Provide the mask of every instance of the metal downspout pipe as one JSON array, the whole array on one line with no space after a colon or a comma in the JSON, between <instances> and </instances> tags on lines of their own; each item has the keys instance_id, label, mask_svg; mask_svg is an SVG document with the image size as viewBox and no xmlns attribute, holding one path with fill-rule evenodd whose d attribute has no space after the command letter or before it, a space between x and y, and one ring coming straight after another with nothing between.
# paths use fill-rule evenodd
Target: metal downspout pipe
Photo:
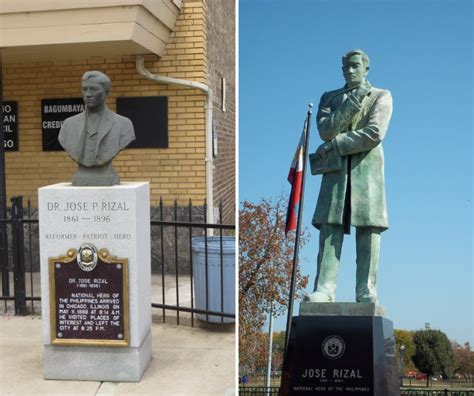
<instances>
[{"instance_id":1,"label":"metal downspout pipe","mask_svg":"<svg viewBox=\"0 0 474 396\"><path fill-rule=\"evenodd\" d=\"M206 93L205 116L205 152L206 186L206 197L207 209L206 218L208 223L214 223L213 183L213 164L212 141L213 98L212 91L210 87L202 83L186 80L163 76L157 75L152 73L145 68L143 56L140 55L136 57L136 68L139 74L150 80L154 81L158 83L174 85L180 85L200 90ZM209 234L212 235L212 229L209 229Z\"/></svg>"}]
</instances>

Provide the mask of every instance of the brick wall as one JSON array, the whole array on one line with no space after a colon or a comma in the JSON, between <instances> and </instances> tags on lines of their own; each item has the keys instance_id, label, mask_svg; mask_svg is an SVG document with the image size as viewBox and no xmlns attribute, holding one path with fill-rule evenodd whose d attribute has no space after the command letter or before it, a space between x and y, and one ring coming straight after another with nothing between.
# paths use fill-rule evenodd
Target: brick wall
<instances>
[{"instance_id":1,"label":"brick wall","mask_svg":"<svg viewBox=\"0 0 474 396\"><path fill-rule=\"evenodd\" d=\"M18 101L19 127L19 152L6 152L7 197L18 194L31 197L34 207L37 203L37 189L42 186L59 182L70 181L76 168L75 163L63 152L42 152L41 99L81 97L81 75L88 70L101 70L111 77L112 85L107 104L114 111L117 96L168 96L169 149L125 149L114 161L114 166L123 181L151 181L151 206L156 206L162 196L166 205L171 205L176 197L179 205L186 205L191 198L194 205L202 205L205 198L205 115L204 111L205 95L201 91L183 87L157 84L140 76L135 69L135 58L130 56L111 58L92 58L77 61L3 64L3 100ZM201 1L183 2L183 8L178 18L175 31L163 57L146 56L145 67L154 73L208 83L208 59L206 55L206 23L205 10Z\"/></svg>"},{"instance_id":2,"label":"brick wall","mask_svg":"<svg viewBox=\"0 0 474 396\"><path fill-rule=\"evenodd\" d=\"M214 94L214 118L216 123L218 155L214 162L215 167L214 174L214 200L216 207L222 200L223 208L223 222L228 223L235 223L235 185L236 181L235 172L235 144L236 134L235 111L235 38L235 0L225 0L219 1L205 0L206 12L207 62L208 80ZM225 111L223 111L222 100L222 78L226 80Z\"/></svg>"}]
</instances>

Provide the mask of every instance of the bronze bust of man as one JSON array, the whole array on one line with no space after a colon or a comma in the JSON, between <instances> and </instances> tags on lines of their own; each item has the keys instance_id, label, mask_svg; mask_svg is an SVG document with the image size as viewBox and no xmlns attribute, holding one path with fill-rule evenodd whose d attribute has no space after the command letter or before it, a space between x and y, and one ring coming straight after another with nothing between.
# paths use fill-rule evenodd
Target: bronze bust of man
<instances>
[{"instance_id":1,"label":"bronze bust of man","mask_svg":"<svg viewBox=\"0 0 474 396\"><path fill-rule=\"evenodd\" d=\"M82 93L86 111L66 119L61 128L58 139L60 143L72 159L78 163L78 169L71 183L76 186L108 186L119 184L120 180L112 165L112 160L118 153L129 145L135 138L133 124L128 118L121 116L109 110L105 103L110 87L111 82L108 76L98 71L87 71L82 78Z\"/></svg>"}]
</instances>

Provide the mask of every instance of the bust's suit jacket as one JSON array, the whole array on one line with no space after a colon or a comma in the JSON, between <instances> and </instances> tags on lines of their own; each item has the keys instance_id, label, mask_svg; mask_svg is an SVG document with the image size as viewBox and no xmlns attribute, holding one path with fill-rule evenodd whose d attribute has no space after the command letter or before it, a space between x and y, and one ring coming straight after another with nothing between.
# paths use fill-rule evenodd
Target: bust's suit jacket
<instances>
[{"instance_id":1,"label":"bust's suit jacket","mask_svg":"<svg viewBox=\"0 0 474 396\"><path fill-rule=\"evenodd\" d=\"M98 142L96 151L92 161L86 161L83 157L83 153L87 137L86 128L86 113L84 112L68 118L64 122L59 133L58 139L63 148L65 149L73 160L86 167L100 166L109 163L117 154L131 143L135 138L134 130L132 122L127 118L110 111L106 106L98 131Z\"/></svg>"}]
</instances>

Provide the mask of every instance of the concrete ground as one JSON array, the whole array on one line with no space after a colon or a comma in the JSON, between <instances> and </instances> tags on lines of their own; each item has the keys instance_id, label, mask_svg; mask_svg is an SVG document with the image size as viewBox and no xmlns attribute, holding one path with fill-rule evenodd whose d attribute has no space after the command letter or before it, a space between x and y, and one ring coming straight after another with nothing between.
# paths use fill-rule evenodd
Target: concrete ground
<instances>
[{"instance_id":1,"label":"concrete ground","mask_svg":"<svg viewBox=\"0 0 474 396\"><path fill-rule=\"evenodd\" d=\"M149 395L222 395L227 396L236 395L235 334L233 325L215 326L208 328L195 328L185 325L178 326L169 324L153 323L152 327L153 347L153 358L140 383L122 383L87 381L66 381L44 380L42 373L42 319L37 316L18 317L5 312L0 318L0 396L15 395L21 396L32 395Z\"/></svg>"}]
</instances>

